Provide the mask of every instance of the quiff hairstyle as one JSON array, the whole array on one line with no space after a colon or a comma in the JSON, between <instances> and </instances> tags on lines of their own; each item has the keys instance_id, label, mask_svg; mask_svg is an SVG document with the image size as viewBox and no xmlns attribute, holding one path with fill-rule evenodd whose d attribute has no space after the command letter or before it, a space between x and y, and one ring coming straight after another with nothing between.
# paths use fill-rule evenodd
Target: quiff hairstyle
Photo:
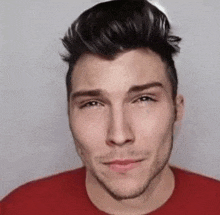
<instances>
[{"instance_id":1,"label":"quiff hairstyle","mask_svg":"<svg viewBox=\"0 0 220 215\"><path fill-rule=\"evenodd\" d=\"M69 68L66 77L67 96L68 100L71 92L71 76L74 69L74 66L79 58L86 53L95 54L110 60L116 58L117 54L127 51L139 48L148 48L157 53L166 64L168 76L172 86L172 95L174 100L177 94L178 81L177 74L173 57L180 50L178 45L181 40L180 37L172 35L169 21L165 14L146 0L113 0L106 2L100 3L82 13L73 23L62 40L63 44L69 53L62 56L63 60L69 63Z\"/></svg>"}]
</instances>

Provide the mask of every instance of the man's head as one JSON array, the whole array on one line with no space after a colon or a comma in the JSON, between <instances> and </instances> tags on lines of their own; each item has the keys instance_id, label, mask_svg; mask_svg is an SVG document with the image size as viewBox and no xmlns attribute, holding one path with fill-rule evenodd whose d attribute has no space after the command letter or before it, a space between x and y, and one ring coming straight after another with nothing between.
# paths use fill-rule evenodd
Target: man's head
<instances>
[{"instance_id":1,"label":"man's head","mask_svg":"<svg viewBox=\"0 0 220 215\"><path fill-rule=\"evenodd\" d=\"M88 180L92 181L93 186L104 190L115 199L130 199L143 195L153 180L157 187L156 181L163 177L171 152L173 139L173 129L175 121L181 118L182 108L182 97L177 95L177 77L172 55L178 51L177 42L181 39L169 35L169 24L164 14L144 0L119 0L100 4L82 14L74 23L63 40L64 44L71 54L65 58L69 63L70 67L67 76L67 82L70 126L75 142L77 151L86 167Z\"/></svg>"},{"instance_id":2,"label":"man's head","mask_svg":"<svg viewBox=\"0 0 220 215\"><path fill-rule=\"evenodd\" d=\"M156 52L167 65L167 73L172 85L172 90L173 98L175 98L177 93L178 80L175 65L173 59L173 55L177 53L179 50L178 44L181 39L178 37L170 34L170 26L169 22L164 14L154 6L145 0L115 0L104 3L101 3L82 13L79 17L71 26L62 41L69 53L70 54L62 58L69 63L69 70L66 77L67 92L68 100L71 92L71 77L75 64L82 55L86 53L96 54L108 59L114 59L120 53L129 50L140 48L148 48Z\"/></svg>"}]
</instances>

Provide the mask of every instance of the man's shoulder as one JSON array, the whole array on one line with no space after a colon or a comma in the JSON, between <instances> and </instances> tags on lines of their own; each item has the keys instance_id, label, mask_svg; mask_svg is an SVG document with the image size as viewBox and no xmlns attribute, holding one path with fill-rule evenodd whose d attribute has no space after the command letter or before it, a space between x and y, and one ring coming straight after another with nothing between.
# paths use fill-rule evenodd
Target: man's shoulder
<instances>
[{"instance_id":1,"label":"man's shoulder","mask_svg":"<svg viewBox=\"0 0 220 215\"><path fill-rule=\"evenodd\" d=\"M175 180L176 188L174 192L173 199L176 203L175 199L176 200L182 199L181 200L179 204L186 205L190 208L194 208L194 210L197 209L197 211L202 210L212 211L213 209L213 214L216 214L216 209L219 213L220 211L220 181L217 180L209 177L182 169L174 167L170 168L173 170L175 176ZM206 213L209 214L211 213Z\"/></svg>"},{"instance_id":2,"label":"man's shoulder","mask_svg":"<svg viewBox=\"0 0 220 215\"><path fill-rule=\"evenodd\" d=\"M205 188L204 186L205 184L208 189L215 188L220 188L220 181L217 180L208 176L203 175L199 173L197 173L181 168L173 166L171 166L171 168L175 176L176 183L180 185L192 186L197 187L203 187L203 189Z\"/></svg>"},{"instance_id":3,"label":"man's shoulder","mask_svg":"<svg viewBox=\"0 0 220 215\"><path fill-rule=\"evenodd\" d=\"M43 210L47 211L46 207L55 207L56 204L62 205L63 208L65 204L66 205L75 204L75 200L79 198L83 200L86 199L85 178L85 167L78 169L61 173L44 178L37 180L29 182L19 187L13 191L8 195L1 201L2 205L2 210L9 211L17 210L21 211L25 210L25 214L28 214L28 212L33 210L37 211L39 208L39 211Z\"/></svg>"},{"instance_id":4,"label":"man's shoulder","mask_svg":"<svg viewBox=\"0 0 220 215\"><path fill-rule=\"evenodd\" d=\"M77 169L68 171L53 175L40 179L32 181L31 181L17 188L8 195L9 196L13 196L17 195L21 196L23 193L26 197L29 193L33 193L33 191L36 195L38 193L42 195L42 192L53 192L54 190L59 191L65 190L66 187L70 188L70 186L74 188L75 191L80 188L84 185L85 173L85 168L79 168Z\"/></svg>"}]
</instances>

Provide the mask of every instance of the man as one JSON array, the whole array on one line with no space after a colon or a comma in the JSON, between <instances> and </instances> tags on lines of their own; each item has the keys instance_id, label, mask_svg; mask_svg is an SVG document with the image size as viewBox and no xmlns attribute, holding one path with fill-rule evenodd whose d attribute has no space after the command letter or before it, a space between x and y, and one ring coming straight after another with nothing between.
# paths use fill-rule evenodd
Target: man
<instances>
[{"instance_id":1,"label":"man","mask_svg":"<svg viewBox=\"0 0 220 215\"><path fill-rule=\"evenodd\" d=\"M55 215L86 214L101 214L134 215L149 214L156 215L173 214L184 215L188 214L211 215L220 214L220 183L215 180L169 166L168 162L172 150L174 130L178 123L182 119L184 102L182 96L177 93L178 81L173 57L179 50L178 44L181 38L170 34L170 25L165 15L155 7L145 0L114 0L109 2L101 3L86 11L75 21L62 41L70 54L63 59L69 63L69 69L66 80L67 88L69 122L75 143L77 151L83 162L85 167L29 183L17 189L2 200L2 215L14 214L19 215L36 214L45 215L51 214Z\"/></svg>"}]
</instances>

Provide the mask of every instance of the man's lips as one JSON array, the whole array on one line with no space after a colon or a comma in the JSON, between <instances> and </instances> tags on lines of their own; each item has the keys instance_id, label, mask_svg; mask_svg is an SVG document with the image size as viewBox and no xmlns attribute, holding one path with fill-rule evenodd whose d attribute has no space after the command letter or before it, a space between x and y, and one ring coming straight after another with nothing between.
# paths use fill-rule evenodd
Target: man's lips
<instances>
[{"instance_id":1,"label":"man's lips","mask_svg":"<svg viewBox=\"0 0 220 215\"><path fill-rule=\"evenodd\" d=\"M125 173L129 171L138 167L143 159L142 160L138 159L140 160L132 159L117 159L109 162L103 163L106 165L110 168L111 171L119 173Z\"/></svg>"},{"instance_id":2,"label":"man's lips","mask_svg":"<svg viewBox=\"0 0 220 215\"><path fill-rule=\"evenodd\" d=\"M109 162L105 162L104 164L108 164L111 165L109 164L123 165L127 165L133 163L139 162L143 160L143 159L136 160L132 159L116 159L118 160L114 160Z\"/></svg>"}]
</instances>

